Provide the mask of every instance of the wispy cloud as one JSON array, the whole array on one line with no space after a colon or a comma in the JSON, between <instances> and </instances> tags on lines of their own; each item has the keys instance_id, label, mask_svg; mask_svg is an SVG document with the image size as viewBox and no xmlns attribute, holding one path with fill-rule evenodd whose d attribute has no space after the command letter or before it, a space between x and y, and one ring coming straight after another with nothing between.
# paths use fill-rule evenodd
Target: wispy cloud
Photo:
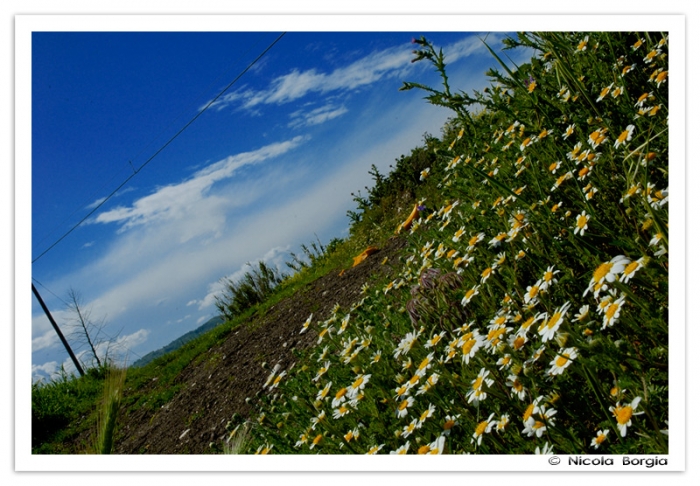
<instances>
[{"instance_id":1,"label":"wispy cloud","mask_svg":"<svg viewBox=\"0 0 700 486\"><path fill-rule=\"evenodd\" d=\"M260 104L282 104L291 102L312 93L323 94L338 91L346 91L370 84L388 76L397 76L410 69L411 50L404 47L395 47L372 53L344 67L338 68L328 73L321 72L315 69L302 71L295 69L284 75L275 78L270 84L268 89L258 91L244 88L224 96L211 105L220 110L232 104L242 103L243 107L249 109L253 108Z\"/></svg>"},{"instance_id":2,"label":"wispy cloud","mask_svg":"<svg viewBox=\"0 0 700 486\"><path fill-rule=\"evenodd\" d=\"M158 221L178 219L190 211L190 208L197 206L201 207L207 192L216 182L231 178L241 168L248 165L258 164L266 160L283 154L299 146L307 138L298 136L290 140L271 144L254 151L242 153L222 160L212 164L194 174L190 179L178 184L174 184L159 188L153 193L138 200L130 207L120 206L100 214L94 219L93 223L120 223L122 229ZM208 204L213 207L206 208L209 214L215 213L216 206L223 202L214 198L208 198Z\"/></svg>"},{"instance_id":3,"label":"wispy cloud","mask_svg":"<svg viewBox=\"0 0 700 486\"><path fill-rule=\"evenodd\" d=\"M42 380L47 377L50 378L54 377L56 375L59 368L59 365L57 361L51 361L40 365L34 364L32 366L32 381L36 382L37 381Z\"/></svg>"},{"instance_id":4,"label":"wispy cloud","mask_svg":"<svg viewBox=\"0 0 700 486\"><path fill-rule=\"evenodd\" d=\"M294 128L306 127L320 124L338 117L348 112L347 106L336 106L332 104L327 104L323 106L306 112L299 110L290 115L291 120L288 126Z\"/></svg>"},{"instance_id":5,"label":"wispy cloud","mask_svg":"<svg viewBox=\"0 0 700 486\"><path fill-rule=\"evenodd\" d=\"M347 65L328 72L322 72L316 69L303 70L293 69L288 73L273 79L267 89L255 90L245 87L224 96L211 105L219 110L239 103L243 108L250 109L262 104L283 104L291 102L313 93L320 94L351 91L390 77L403 77L418 65L410 63L414 55L410 46L402 45L373 52ZM485 47L477 35L468 37L443 48L447 62L451 63L481 51L485 51ZM494 42L503 36L493 33L489 39ZM417 69L425 69L423 64Z\"/></svg>"}]
</instances>

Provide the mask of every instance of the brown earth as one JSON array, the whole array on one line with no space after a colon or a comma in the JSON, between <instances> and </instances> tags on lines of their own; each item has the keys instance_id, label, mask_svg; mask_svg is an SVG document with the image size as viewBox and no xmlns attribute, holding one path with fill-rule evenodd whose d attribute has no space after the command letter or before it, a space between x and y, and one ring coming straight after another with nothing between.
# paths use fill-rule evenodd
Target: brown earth
<instances>
[{"instance_id":1,"label":"brown earth","mask_svg":"<svg viewBox=\"0 0 700 486\"><path fill-rule=\"evenodd\" d=\"M253 419L257 412L245 399L254 397L260 392L272 368L277 364L281 366L280 371L289 369L295 361L294 349L301 350L312 346L317 340L314 332L299 334L303 324L312 312L315 320L326 320L337 303L345 310L360 299L361 287L372 275L389 274L398 262L400 251L407 242L402 238L393 238L379 251L368 256L363 262L339 275L339 268L311 283L291 297L283 300L270 308L265 315L251 319L231 332L223 342L209 349L204 359L196 360L185 368L175 382L183 386L171 401L154 413L150 410L142 409L122 418L114 451L121 454L200 454L213 452L211 444L222 445L228 434L225 427L234 413ZM388 264L380 265L385 257L389 258Z\"/></svg>"}]
</instances>

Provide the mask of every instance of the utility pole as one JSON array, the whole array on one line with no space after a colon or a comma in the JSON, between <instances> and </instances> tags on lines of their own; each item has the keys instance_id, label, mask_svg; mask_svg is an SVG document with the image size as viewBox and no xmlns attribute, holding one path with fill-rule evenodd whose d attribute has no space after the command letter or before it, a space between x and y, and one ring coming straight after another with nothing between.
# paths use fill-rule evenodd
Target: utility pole
<instances>
[{"instance_id":1,"label":"utility pole","mask_svg":"<svg viewBox=\"0 0 700 486\"><path fill-rule=\"evenodd\" d=\"M49 310L45 304L34 284L32 284L32 290L37 299L63 344L80 374L82 376L84 376L84 372L77 358L74 354L63 334L55 321L52 316Z\"/></svg>"}]
</instances>

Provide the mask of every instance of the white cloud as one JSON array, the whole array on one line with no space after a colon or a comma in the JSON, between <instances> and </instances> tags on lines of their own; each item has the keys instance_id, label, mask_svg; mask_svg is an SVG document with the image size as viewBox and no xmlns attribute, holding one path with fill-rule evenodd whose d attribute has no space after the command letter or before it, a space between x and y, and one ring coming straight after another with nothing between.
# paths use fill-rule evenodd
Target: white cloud
<instances>
[{"instance_id":1,"label":"white cloud","mask_svg":"<svg viewBox=\"0 0 700 486\"><path fill-rule=\"evenodd\" d=\"M45 332L39 336L32 338L32 350L36 351L51 347L58 344L59 340L58 336L53 329Z\"/></svg>"},{"instance_id":2,"label":"white cloud","mask_svg":"<svg viewBox=\"0 0 700 486\"><path fill-rule=\"evenodd\" d=\"M96 346L96 351L101 360L108 358L117 365L122 365L129 356L131 349L146 342L150 331L144 329L140 329L130 334L119 336L114 340L107 341L103 341ZM79 359L84 362L83 360L89 361L88 356L84 356L85 351L81 351Z\"/></svg>"},{"instance_id":3,"label":"white cloud","mask_svg":"<svg viewBox=\"0 0 700 486\"><path fill-rule=\"evenodd\" d=\"M317 125L338 117L348 112L348 109L344 106L336 106L331 104L327 104L323 106L306 112L299 110L290 115L292 121L287 125L294 128Z\"/></svg>"},{"instance_id":4,"label":"white cloud","mask_svg":"<svg viewBox=\"0 0 700 486\"><path fill-rule=\"evenodd\" d=\"M313 93L322 94L351 91L389 77L404 77L413 69L426 69L427 63L412 64L413 49L405 45L400 45L371 53L347 65L326 73L313 69L302 71L295 69L284 75L275 78L267 89L258 91L245 87L222 97L211 105L219 110L240 102L245 109L251 109L261 104L281 104L288 103ZM472 35L443 48L446 63L451 63L479 52L484 53L486 49L478 35ZM496 47L503 34L498 33L488 36L489 44Z\"/></svg>"},{"instance_id":5,"label":"white cloud","mask_svg":"<svg viewBox=\"0 0 700 486\"><path fill-rule=\"evenodd\" d=\"M92 203L86 206L86 209L93 209L97 207L104 202L107 198L108 197L103 197L99 198Z\"/></svg>"},{"instance_id":6,"label":"white cloud","mask_svg":"<svg viewBox=\"0 0 700 486\"><path fill-rule=\"evenodd\" d=\"M334 91L346 91L370 84L388 76L398 76L410 69L411 51L404 46L397 46L380 51L376 51L344 67L339 68L329 73L319 72L315 69L301 71L294 69L290 72L274 79L267 90L255 91L246 87L224 96L212 104L219 110L238 102L242 102L244 107L249 109L261 104L282 104L290 102L312 93L324 94Z\"/></svg>"},{"instance_id":7,"label":"white cloud","mask_svg":"<svg viewBox=\"0 0 700 486\"><path fill-rule=\"evenodd\" d=\"M45 363L41 365L32 364L32 381L35 382L41 380L43 381L46 377L51 378L56 375L59 368L59 364L55 361L51 361Z\"/></svg>"},{"instance_id":8,"label":"white cloud","mask_svg":"<svg viewBox=\"0 0 700 486\"><path fill-rule=\"evenodd\" d=\"M231 156L210 165L194 174L191 178L181 183L161 187L153 193L138 200L130 207L121 206L99 214L93 222L98 223L121 223L123 229L156 221L178 220L191 212L191 208L197 205L202 214L216 214L218 206L224 202L221 198L209 197L206 201L207 207L202 207L205 196L214 183L230 178L242 167L263 162L268 159L279 156L299 146L306 139L300 135L290 140L271 144L254 151ZM203 233L222 223L219 217L213 219L204 217L196 219L201 223L198 227L190 227L190 234L182 235L180 241L186 241L192 237Z\"/></svg>"},{"instance_id":9,"label":"white cloud","mask_svg":"<svg viewBox=\"0 0 700 486\"><path fill-rule=\"evenodd\" d=\"M60 341L56 332L46 315L40 310L32 316L32 350L36 351L60 345ZM65 336L68 332L63 325L74 317L67 309L51 309L52 316Z\"/></svg>"}]
</instances>

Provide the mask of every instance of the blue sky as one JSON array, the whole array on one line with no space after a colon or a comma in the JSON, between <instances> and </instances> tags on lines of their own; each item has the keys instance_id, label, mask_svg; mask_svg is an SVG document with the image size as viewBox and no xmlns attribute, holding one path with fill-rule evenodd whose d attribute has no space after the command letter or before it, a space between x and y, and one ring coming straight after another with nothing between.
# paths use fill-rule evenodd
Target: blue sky
<instances>
[{"instance_id":1,"label":"blue sky","mask_svg":"<svg viewBox=\"0 0 700 486\"><path fill-rule=\"evenodd\" d=\"M213 302L223 277L240 277L247 263L262 260L283 267L291 252L318 236L323 243L348 234L347 209L355 209L350 193L371 183L368 171L373 163L386 175L395 159L421 144L424 132L438 135L450 112L428 104L418 91L398 92L404 80L436 85L441 81L428 63L412 63L412 37L423 35L445 50L452 87L470 92L487 86L486 70L497 65L479 39L486 34L438 32L290 32L204 113L82 224L32 265L32 275L46 287L37 286L60 325L70 318L64 302L71 287L79 292L93 317L107 321L107 333L120 333L120 344L131 351L129 361L163 346L217 314ZM32 43L32 260L39 256L141 166L279 36L280 32L33 32ZM51 375L62 364L72 370L70 360L36 301L32 310L32 360L34 377ZM498 49L503 34L490 33L487 42ZM527 60L527 52L509 52L516 64Z\"/></svg>"}]
</instances>

